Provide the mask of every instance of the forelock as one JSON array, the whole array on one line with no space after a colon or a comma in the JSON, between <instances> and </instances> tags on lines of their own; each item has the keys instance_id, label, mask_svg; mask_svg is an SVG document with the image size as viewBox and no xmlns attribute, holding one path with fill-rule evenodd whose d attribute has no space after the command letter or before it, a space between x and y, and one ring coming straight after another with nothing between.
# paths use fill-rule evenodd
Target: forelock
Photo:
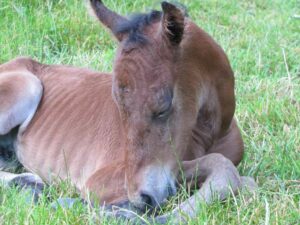
<instances>
[{"instance_id":1,"label":"forelock","mask_svg":"<svg viewBox=\"0 0 300 225\"><path fill-rule=\"evenodd\" d=\"M128 38L126 39L127 43L146 44L148 40L147 39L147 38L143 33L144 28L160 20L162 15L162 12L154 10L153 9L150 13L136 14L133 15L129 17L129 20L125 21L118 26L116 32L119 33L125 33L129 34Z\"/></svg>"}]
</instances>

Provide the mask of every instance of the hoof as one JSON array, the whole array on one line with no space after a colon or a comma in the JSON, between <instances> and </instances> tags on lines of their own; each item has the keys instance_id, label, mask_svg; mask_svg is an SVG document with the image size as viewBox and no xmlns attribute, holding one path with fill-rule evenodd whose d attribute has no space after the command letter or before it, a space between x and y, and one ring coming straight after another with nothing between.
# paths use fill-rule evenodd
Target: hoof
<instances>
[{"instance_id":1,"label":"hoof","mask_svg":"<svg viewBox=\"0 0 300 225\"><path fill-rule=\"evenodd\" d=\"M13 187L17 187L23 190L29 190L30 192L30 196L27 197L27 201L31 201L32 200L35 202L33 203L37 203L44 189L44 184L42 180L37 176L29 173L24 173L26 174L22 174L12 179L8 184L9 186Z\"/></svg>"}]
</instances>

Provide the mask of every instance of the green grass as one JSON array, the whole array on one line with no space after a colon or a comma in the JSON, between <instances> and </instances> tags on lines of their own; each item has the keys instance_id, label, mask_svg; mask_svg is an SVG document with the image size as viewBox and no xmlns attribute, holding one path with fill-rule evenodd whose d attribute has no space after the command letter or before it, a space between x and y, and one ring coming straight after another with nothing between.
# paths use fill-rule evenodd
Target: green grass
<instances>
[{"instance_id":1,"label":"green grass","mask_svg":"<svg viewBox=\"0 0 300 225\"><path fill-rule=\"evenodd\" d=\"M300 224L300 76L300 19L293 17L300 14L300 2L295 0L210 0L194 1L182 0L189 10L190 17L200 26L214 37L227 53L236 76L237 116L242 132L246 148L245 157L238 170L244 175L254 176L260 187L254 197L249 195L233 197L221 203L217 202L209 206L201 205L197 220L190 221L190 224ZM116 44L107 31L88 15L83 0L47 0L43 1L33 0L0 0L0 64L17 56L26 55L47 63L69 64L93 68L102 71L111 71ZM68 210L51 210L46 194L39 205L27 205L23 195L14 189L0 188L0 224L95 224L95 211L81 206ZM124 14L146 11L152 8L158 8L159 4L149 0L142 1L126 0L106 0L105 3L112 9ZM56 197L75 195L63 183L47 192L52 200ZM118 221L101 222L104 224L118 224Z\"/></svg>"}]
</instances>

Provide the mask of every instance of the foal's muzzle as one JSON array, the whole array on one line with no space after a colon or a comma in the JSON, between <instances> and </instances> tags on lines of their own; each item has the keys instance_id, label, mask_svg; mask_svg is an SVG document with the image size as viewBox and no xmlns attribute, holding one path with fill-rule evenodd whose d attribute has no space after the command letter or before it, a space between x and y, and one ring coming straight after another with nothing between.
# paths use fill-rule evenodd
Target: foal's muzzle
<instances>
[{"instance_id":1,"label":"foal's muzzle","mask_svg":"<svg viewBox=\"0 0 300 225\"><path fill-rule=\"evenodd\" d=\"M136 207L142 210L151 209L162 206L168 199L176 194L175 180L170 170L160 167L150 167L145 172L140 186L136 193L134 193L132 199L130 199L135 206Z\"/></svg>"},{"instance_id":2,"label":"foal's muzzle","mask_svg":"<svg viewBox=\"0 0 300 225\"><path fill-rule=\"evenodd\" d=\"M163 191L161 195L156 195L159 193L152 193L148 191L141 191L140 193L141 205L142 205L144 209L153 209L153 208L162 206L168 199L176 194L176 187L173 185L169 184L166 188L167 189Z\"/></svg>"}]
</instances>

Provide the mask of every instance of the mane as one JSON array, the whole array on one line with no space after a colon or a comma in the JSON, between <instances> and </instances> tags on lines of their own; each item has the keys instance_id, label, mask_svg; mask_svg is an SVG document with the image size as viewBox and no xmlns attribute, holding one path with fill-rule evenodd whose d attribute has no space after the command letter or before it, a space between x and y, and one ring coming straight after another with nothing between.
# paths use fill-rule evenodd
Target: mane
<instances>
[{"instance_id":1,"label":"mane","mask_svg":"<svg viewBox=\"0 0 300 225\"><path fill-rule=\"evenodd\" d=\"M153 10L149 13L140 13L129 16L128 20L127 20L120 24L118 26L116 29L116 33L128 33L129 35L126 43L145 44L147 43L147 38L143 33L143 29L148 26L156 22L160 21L162 16L162 11ZM188 17L188 15L187 10L185 6L175 1L173 1L173 5L174 4L183 11L186 17Z\"/></svg>"},{"instance_id":2,"label":"mane","mask_svg":"<svg viewBox=\"0 0 300 225\"><path fill-rule=\"evenodd\" d=\"M131 15L127 21L125 21L118 26L116 32L119 33L128 33L129 35L127 42L140 44L144 44L147 42L147 38L142 32L144 28L150 25L155 22L157 22L161 19L162 13L161 11L153 10L149 13L145 13L135 14Z\"/></svg>"}]
</instances>

